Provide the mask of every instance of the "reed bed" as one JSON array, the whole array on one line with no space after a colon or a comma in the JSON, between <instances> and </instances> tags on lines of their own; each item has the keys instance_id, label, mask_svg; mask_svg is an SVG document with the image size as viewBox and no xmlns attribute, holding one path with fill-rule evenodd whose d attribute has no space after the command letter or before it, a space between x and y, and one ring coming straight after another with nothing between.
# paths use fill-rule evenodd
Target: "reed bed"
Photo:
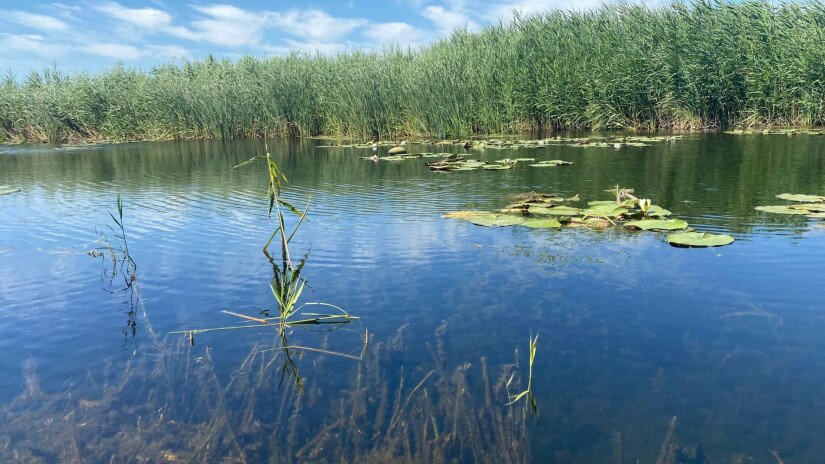
<instances>
[{"instance_id":1,"label":"reed bed","mask_svg":"<svg viewBox=\"0 0 825 464\"><path fill-rule=\"evenodd\" d=\"M261 58L245 57L235 61L213 59L177 62L142 71L119 66L97 74L68 75L52 68L17 79L9 77L0 85L0 137L10 141L54 141L261 137L265 133L284 136L397 137L411 135L450 137L531 130L590 129L663 130L772 125L821 125L825 120L825 51L820 42L825 33L825 4L817 0L797 2L713 1L678 2L655 7L617 3L582 12L555 11L491 25L475 32L457 30L449 38L415 49L387 48L379 52L354 52L330 56L299 54Z\"/></svg>"}]
</instances>

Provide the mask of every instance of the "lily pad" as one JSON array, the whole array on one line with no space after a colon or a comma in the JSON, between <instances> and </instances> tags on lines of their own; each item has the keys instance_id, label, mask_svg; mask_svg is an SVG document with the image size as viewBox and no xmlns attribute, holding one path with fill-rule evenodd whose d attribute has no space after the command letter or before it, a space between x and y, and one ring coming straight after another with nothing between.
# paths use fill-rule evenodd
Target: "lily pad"
<instances>
[{"instance_id":1,"label":"lily pad","mask_svg":"<svg viewBox=\"0 0 825 464\"><path fill-rule=\"evenodd\" d=\"M807 215L808 218L815 219L825 219L825 212L817 212L819 213L814 213Z\"/></svg>"},{"instance_id":2,"label":"lily pad","mask_svg":"<svg viewBox=\"0 0 825 464\"><path fill-rule=\"evenodd\" d=\"M678 219L650 219L646 220L630 221L624 224L624 227L633 229L650 230L680 230L685 229L689 226L686 221Z\"/></svg>"},{"instance_id":3,"label":"lily pad","mask_svg":"<svg viewBox=\"0 0 825 464\"><path fill-rule=\"evenodd\" d=\"M794 209L788 206L782 205L772 205L770 206L759 206L755 207L756 210L768 213L778 214L797 215L805 215L809 213L806 210Z\"/></svg>"},{"instance_id":4,"label":"lily pad","mask_svg":"<svg viewBox=\"0 0 825 464\"><path fill-rule=\"evenodd\" d=\"M807 203L825 202L825 196L813 195L784 193L776 196L776 197L783 200L796 202Z\"/></svg>"},{"instance_id":5,"label":"lily pad","mask_svg":"<svg viewBox=\"0 0 825 464\"><path fill-rule=\"evenodd\" d=\"M680 247L715 247L728 245L734 242L733 236L722 234L714 234L706 232L680 232L668 235L667 240L670 245Z\"/></svg>"},{"instance_id":6,"label":"lily pad","mask_svg":"<svg viewBox=\"0 0 825 464\"><path fill-rule=\"evenodd\" d=\"M407 152L406 148L405 148L401 146L397 146L390 149L389 149L388 153L391 155L406 154Z\"/></svg>"},{"instance_id":7,"label":"lily pad","mask_svg":"<svg viewBox=\"0 0 825 464\"><path fill-rule=\"evenodd\" d=\"M538 215L561 216L576 216L582 214L582 210L577 208L562 205L562 206L549 207L537 206L531 206L528 211L532 214Z\"/></svg>"},{"instance_id":8,"label":"lily pad","mask_svg":"<svg viewBox=\"0 0 825 464\"><path fill-rule=\"evenodd\" d=\"M554 218L530 218L521 223L520 225L532 228L561 228L562 224L558 220Z\"/></svg>"},{"instance_id":9,"label":"lily pad","mask_svg":"<svg viewBox=\"0 0 825 464\"><path fill-rule=\"evenodd\" d=\"M592 205L587 209L583 211L583 215L592 215L610 217L618 217L628 213L629 211L626 207L614 204L602 204Z\"/></svg>"},{"instance_id":10,"label":"lily pad","mask_svg":"<svg viewBox=\"0 0 825 464\"><path fill-rule=\"evenodd\" d=\"M500 165L496 164L487 164L482 166L481 165L482 169L489 170L506 170L511 169L511 165L507 164Z\"/></svg>"},{"instance_id":11,"label":"lily pad","mask_svg":"<svg viewBox=\"0 0 825 464\"><path fill-rule=\"evenodd\" d=\"M467 220L473 224L486 227L501 227L517 225L524 223L527 220L523 217L505 214L487 213L469 217Z\"/></svg>"},{"instance_id":12,"label":"lily pad","mask_svg":"<svg viewBox=\"0 0 825 464\"><path fill-rule=\"evenodd\" d=\"M20 190L20 189L7 186L0 186L0 196L5 195L7 195L21 191Z\"/></svg>"},{"instance_id":13,"label":"lily pad","mask_svg":"<svg viewBox=\"0 0 825 464\"><path fill-rule=\"evenodd\" d=\"M618 204L613 200L599 200L597 201L592 201L588 202L588 206L604 205L621 206L628 208L634 207L635 203L633 200L625 200Z\"/></svg>"},{"instance_id":14,"label":"lily pad","mask_svg":"<svg viewBox=\"0 0 825 464\"><path fill-rule=\"evenodd\" d=\"M478 211L470 210L468 211L456 211L447 213L443 215L444 218L461 219L477 225L489 227L498 226L510 226L520 224L525 222L526 218L522 216L495 213L484 211Z\"/></svg>"},{"instance_id":15,"label":"lily pad","mask_svg":"<svg viewBox=\"0 0 825 464\"><path fill-rule=\"evenodd\" d=\"M663 217L672 215L671 211L656 205L652 205L648 208L647 215L653 217Z\"/></svg>"},{"instance_id":16,"label":"lily pad","mask_svg":"<svg viewBox=\"0 0 825 464\"><path fill-rule=\"evenodd\" d=\"M812 204L799 204L789 205L790 208L795 209L805 210L811 212L825 212L825 203L814 203Z\"/></svg>"},{"instance_id":17,"label":"lily pad","mask_svg":"<svg viewBox=\"0 0 825 464\"><path fill-rule=\"evenodd\" d=\"M573 163L568 161L560 160L545 160L534 164L530 164L531 167L554 167L564 165L572 165Z\"/></svg>"}]
</instances>

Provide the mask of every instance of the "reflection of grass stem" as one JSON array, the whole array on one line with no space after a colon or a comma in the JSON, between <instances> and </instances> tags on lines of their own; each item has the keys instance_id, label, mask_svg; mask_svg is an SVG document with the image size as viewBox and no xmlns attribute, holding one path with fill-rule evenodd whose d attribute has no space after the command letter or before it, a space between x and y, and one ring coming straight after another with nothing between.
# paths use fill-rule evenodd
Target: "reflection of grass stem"
<instances>
[{"instance_id":1,"label":"reflection of grass stem","mask_svg":"<svg viewBox=\"0 0 825 464\"><path fill-rule=\"evenodd\" d=\"M329 324L338 325L347 324L360 318L351 316L343 308L327 303L315 302L299 304L307 283L301 275L308 256L294 262L289 247L290 243L307 217L308 205L301 211L282 198L282 188L287 181L287 177L270 155L265 141L265 156L257 156L234 167L236 168L248 164L259 158L266 160L269 183L267 192L269 217L275 219L277 226L265 244L262 251L272 266L272 274L270 288L278 306L277 316L271 317L255 317L231 311L223 311L223 313L258 324L179 331L172 334L186 334L191 345L196 334L220 331L248 329L257 329L267 326L277 329L279 344L278 349L284 353L284 362L281 372L294 378L297 387L303 392L303 383L292 354L308 351L360 360L363 357L316 348L294 345L290 341L290 329L300 326L317 326ZM306 306L319 306L336 309L339 313L325 314L302 312ZM298 219L296 224L288 232L286 217L287 212L293 213ZM280 247L280 259L276 259L269 250L276 240ZM264 316L269 316L269 311L263 311ZM366 349L366 338L362 356Z\"/></svg>"},{"instance_id":2,"label":"reflection of grass stem","mask_svg":"<svg viewBox=\"0 0 825 464\"><path fill-rule=\"evenodd\" d=\"M534 394L532 384L532 379L533 367L535 359L537 346L538 334L534 337L530 335L529 355L528 384L526 390L514 396L512 396L508 405L514 404L525 397L534 415L536 415L538 410L537 401ZM511 375L507 382L508 388L514 377Z\"/></svg>"}]
</instances>

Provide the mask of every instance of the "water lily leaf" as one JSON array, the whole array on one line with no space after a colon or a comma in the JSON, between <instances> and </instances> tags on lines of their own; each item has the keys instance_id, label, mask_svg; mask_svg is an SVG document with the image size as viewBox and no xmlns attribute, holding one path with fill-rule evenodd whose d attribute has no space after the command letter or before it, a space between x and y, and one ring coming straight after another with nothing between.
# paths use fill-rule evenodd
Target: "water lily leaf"
<instances>
[{"instance_id":1,"label":"water lily leaf","mask_svg":"<svg viewBox=\"0 0 825 464\"><path fill-rule=\"evenodd\" d=\"M508 226L520 224L525 222L526 218L522 216L518 215L501 214L484 211L456 211L447 213L442 217L446 218L461 219L477 225L489 227L498 226Z\"/></svg>"},{"instance_id":2,"label":"water lily leaf","mask_svg":"<svg viewBox=\"0 0 825 464\"><path fill-rule=\"evenodd\" d=\"M19 190L21 189L14 188L7 186L0 186L0 196L7 195L21 191Z\"/></svg>"},{"instance_id":3,"label":"water lily leaf","mask_svg":"<svg viewBox=\"0 0 825 464\"><path fill-rule=\"evenodd\" d=\"M811 204L801 204L789 205L790 208L795 209L799 209L808 211L813 212L825 212L825 203L815 203Z\"/></svg>"},{"instance_id":4,"label":"water lily leaf","mask_svg":"<svg viewBox=\"0 0 825 464\"><path fill-rule=\"evenodd\" d=\"M776 197L787 201L800 202L804 203L809 202L814 202L812 203L821 202L825 202L825 196L813 195L784 193L776 196Z\"/></svg>"},{"instance_id":5,"label":"water lily leaf","mask_svg":"<svg viewBox=\"0 0 825 464\"><path fill-rule=\"evenodd\" d=\"M652 205L648 208L647 215L653 217L663 217L672 215L671 211L656 205Z\"/></svg>"},{"instance_id":6,"label":"water lily leaf","mask_svg":"<svg viewBox=\"0 0 825 464\"><path fill-rule=\"evenodd\" d=\"M817 212L819 213L814 213L807 215L808 218L817 219L825 219L825 212Z\"/></svg>"},{"instance_id":7,"label":"water lily leaf","mask_svg":"<svg viewBox=\"0 0 825 464\"><path fill-rule=\"evenodd\" d=\"M618 204L613 200L604 200L602 201L592 201L588 202L589 207L590 206L605 205L620 206L628 208L631 208L635 206L635 202L632 200L625 200Z\"/></svg>"},{"instance_id":8,"label":"water lily leaf","mask_svg":"<svg viewBox=\"0 0 825 464\"><path fill-rule=\"evenodd\" d=\"M647 220L630 221L624 224L624 227L633 229L650 230L680 230L685 229L689 226L686 221L678 219L649 219Z\"/></svg>"},{"instance_id":9,"label":"water lily leaf","mask_svg":"<svg viewBox=\"0 0 825 464\"><path fill-rule=\"evenodd\" d=\"M755 207L756 210L768 213L778 214L797 215L805 215L809 213L806 210L794 209L784 205L774 205L770 206L759 206Z\"/></svg>"},{"instance_id":10,"label":"water lily leaf","mask_svg":"<svg viewBox=\"0 0 825 464\"><path fill-rule=\"evenodd\" d=\"M583 211L583 215L593 215L609 217L618 217L628 213L630 211L626 207L614 204L602 204L592 205L587 209Z\"/></svg>"},{"instance_id":11,"label":"water lily leaf","mask_svg":"<svg viewBox=\"0 0 825 464\"><path fill-rule=\"evenodd\" d=\"M489 170L506 170L511 169L511 165L507 164L501 165L496 165L486 164L480 167L484 168L482 169Z\"/></svg>"},{"instance_id":12,"label":"water lily leaf","mask_svg":"<svg viewBox=\"0 0 825 464\"><path fill-rule=\"evenodd\" d=\"M608 220L600 217L591 217L585 218L573 217L567 225L571 227L586 227L592 229L600 230L604 230L610 228L615 224Z\"/></svg>"},{"instance_id":13,"label":"water lily leaf","mask_svg":"<svg viewBox=\"0 0 825 464\"><path fill-rule=\"evenodd\" d=\"M481 214L469 217L466 220L476 225L487 227L500 227L517 225L525 222L526 218L519 216L503 214L489 213Z\"/></svg>"},{"instance_id":14,"label":"water lily leaf","mask_svg":"<svg viewBox=\"0 0 825 464\"><path fill-rule=\"evenodd\" d=\"M406 148L401 146L397 146L390 149L389 149L388 153L391 155L406 154L407 152Z\"/></svg>"},{"instance_id":15,"label":"water lily leaf","mask_svg":"<svg viewBox=\"0 0 825 464\"><path fill-rule=\"evenodd\" d=\"M713 247L729 245L734 242L733 236L722 234L714 234L706 232L680 232L668 235L667 240L670 245L680 247Z\"/></svg>"},{"instance_id":16,"label":"water lily leaf","mask_svg":"<svg viewBox=\"0 0 825 464\"><path fill-rule=\"evenodd\" d=\"M566 206L545 207L541 206L533 206L531 205L528 211L532 214L539 215L562 216L577 216L583 213L581 209Z\"/></svg>"},{"instance_id":17,"label":"water lily leaf","mask_svg":"<svg viewBox=\"0 0 825 464\"><path fill-rule=\"evenodd\" d=\"M558 220L554 218L530 218L521 223L520 225L532 228L561 228L562 224Z\"/></svg>"}]
</instances>

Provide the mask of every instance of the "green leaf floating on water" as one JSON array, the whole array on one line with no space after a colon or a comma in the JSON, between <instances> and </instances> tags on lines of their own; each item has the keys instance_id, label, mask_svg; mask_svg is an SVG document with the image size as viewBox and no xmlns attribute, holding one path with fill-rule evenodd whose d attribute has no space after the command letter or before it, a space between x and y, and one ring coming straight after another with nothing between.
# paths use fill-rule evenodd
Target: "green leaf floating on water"
<instances>
[{"instance_id":1,"label":"green leaf floating on water","mask_svg":"<svg viewBox=\"0 0 825 464\"><path fill-rule=\"evenodd\" d=\"M811 202L812 203L821 202L825 202L825 196L813 195L784 193L776 196L777 198L789 201L805 203Z\"/></svg>"},{"instance_id":2,"label":"green leaf floating on water","mask_svg":"<svg viewBox=\"0 0 825 464\"><path fill-rule=\"evenodd\" d=\"M797 215L805 215L809 214L808 211L800 209L795 209L788 206L782 205L774 205L770 206L759 206L755 207L756 210L768 213L778 214Z\"/></svg>"},{"instance_id":3,"label":"green leaf floating on water","mask_svg":"<svg viewBox=\"0 0 825 464\"><path fill-rule=\"evenodd\" d=\"M647 215L653 217L663 217L672 215L671 211L656 205L652 205L648 208Z\"/></svg>"},{"instance_id":4,"label":"green leaf floating on water","mask_svg":"<svg viewBox=\"0 0 825 464\"><path fill-rule=\"evenodd\" d=\"M680 230L685 229L689 226L686 221L678 219L650 219L648 220L630 221L624 224L624 227L633 229L650 230Z\"/></svg>"},{"instance_id":5,"label":"green leaf floating on water","mask_svg":"<svg viewBox=\"0 0 825 464\"><path fill-rule=\"evenodd\" d=\"M825 212L819 212L817 213L813 213L808 215L807 217L813 219L825 219Z\"/></svg>"},{"instance_id":6,"label":"green leaf floating on water","mask_svg":"<svg viewBox=\"0 0 825 464\"><path fill-rule=\"evenodd\" d=\"M532 164L528 166L535 167L553 167L565 165L572 165L573 163L569 161L559 160L547 160Z\"/></svg>"},{"instance_id":7,"label":"green leaf floating on water","mask_svg":"<svg viewBox=\"0 0 825 464\"><path fill-rule=\"evenodd\" d=\"M528 211L532 214L538 215L561 216L576 216L582 214L582 210L580 209L567 206L557 206L553 207L535 206L531 205Z\"/></svg>"},{"instance_id":8,"label":"green leaf floating on water","mask_svg":"<svg viewBox=\"0 0 825 464\"><path fill-rule=\"evenodd\" d=\"M512 215L491 213L479 213L478 215L470 216L465 219L475 225L487 227L500 227L518 225L525 222L527 218Z\"/></svg>"},{"instance_id":9,"label":"green leaf floating on water","mask_svg":"<svg viewBox=\"0 0 825 464\"><path fill-rule=\"evenodd\" d=\"M668 235L667 240L670 245L680 247L715 247L728 245L734 242L734 238L730 235L718 234L714 234L706 232L681 232Z\"/></svg>"},{"instance_id":10,"label":"green leaf floating on water","mask_svg":"<svg viewBox=\"0 0 825 464\"><path fill-rule=\"evenodd\" d=\"M454 211L444 215L445 218L463 219L476 225L488 227L503 226L511 226L520 224L526 221L526 218L522 216L494 213L483 211Z\"/></svg>"},{"instance_id":11,"label":"green leaf floating on water","mask_svg":"<svg viewBox=\"0 0 825 464\"><path fill-rule=\"evenodd\" d=\"M561 228L562 224L558 220L554 218L530 218L521 223L520 225L532 228Z\"/></svg>"},{"instance_id":12,"label":"green leaf floating on water","mask_svg":"<svg viewBox=\"0 0 825 464\"><path fill-rule=\"evenodd\" d=\"M796 204L788 206L793 209L798 209L807 211L812 212L825 212L825 203L815 203L811 204Z\"/></svg>"},{"instance_id":13,"label":"green leaf floating on water","mask_svg":"<svg viewBox=\"0 0 825 464\"><path fill-rule=\"evenodd\" d=\"M502 165L488 164L481 166L481 167L486 170L506 170L511 169L511 165L507 164Z\"/></svg>"},{"instance_id":14,"label":"green leaf floating on water","mask_svg":"<svg viewBox=\"0 0 825 464\"><path fill-rule=\"evenodd\" d=\"M613 204L598 204L592 205L587 209L583 211L583 215L592 215L610 217L612 218L621 216L628 213L630 211L625 206Z\"/></svg>"},{"instance_id":15,"label":"green leaf floating on water","mask_svg":"<svg viewBox=\"0 0 825 464\"><path fill-rule=\"evenodd\" d=\"M7 186L0 186L0 196L5 195L7 195L21 191L19 190L21 189L14 188Z\"/></svg>"},{"instance_id":16,"label":"green leaf floating on water","mask_svg":"<svg viewBox=\"0 0 825 464\"><path fill-rule=\"evenodd\" d=\"M613 200L600 200L596 201L592 201L588 202L588 205L591 206L603 205L622 206L628 208L634 207L635 203L633 200L625 200L618 204Z\"/></svg>"}]
</instances>

